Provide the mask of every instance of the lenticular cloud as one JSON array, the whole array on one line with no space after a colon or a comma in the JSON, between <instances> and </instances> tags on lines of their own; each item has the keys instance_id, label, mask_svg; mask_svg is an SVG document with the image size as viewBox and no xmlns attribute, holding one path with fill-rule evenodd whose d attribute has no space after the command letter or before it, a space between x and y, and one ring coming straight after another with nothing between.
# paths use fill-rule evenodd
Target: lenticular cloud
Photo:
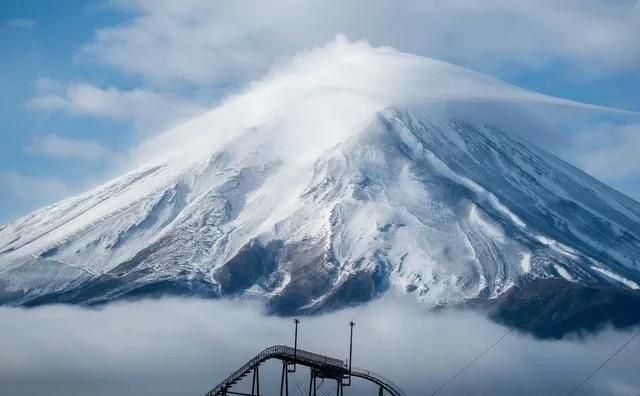
<instances>
[{"instance_id":1,"label":"lenticular cloud","mask_svg":"<svg viewBox=\"0 0 640 396\"><path fill-rule=\"evenodd\" d=\"M342 140L375 112L388 107L406 108L445 112L462 111L462 107L452 108L445 105L453 103L472 105L465 108L467 117L475 105L483 107L481 111L473 111L476 118L493 109L487 104L496 102L510 105L512 110L524 116L523 107L532 110L558 106L572 109L616 111L527 91L492 78L445 62L401 52L389 47L371 47L367 42L352 42L339 35L332 43L297 54L292 60L276 66L263 78L250 84L245 90L228 98L220 106L149 141L136 154L137 160L155 158L168 149L172 152L176 149L197 152L210 145L219 145L245 130L279 118L277 136L285 136L282 143L294 153L300 144L307 147L312 146L321 151ZM525 134L532 129L519 128L514 133ZM509 114L500 114L504 122L508 121ZM327 120L326 114L332 114L331 120ZM527 114L533 121L533 114Z\"/></svg>"}]
</instances>

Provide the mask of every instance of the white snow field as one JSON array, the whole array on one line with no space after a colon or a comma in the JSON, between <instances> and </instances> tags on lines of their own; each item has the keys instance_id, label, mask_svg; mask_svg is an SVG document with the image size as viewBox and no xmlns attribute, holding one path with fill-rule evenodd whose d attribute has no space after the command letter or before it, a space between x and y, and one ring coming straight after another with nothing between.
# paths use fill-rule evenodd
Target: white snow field
<instances>
[{"instance_id":1,"label":"white snow field","mask_svg":"<svg viewBox=\"0 0 640 396\"><path fill-rule=\"evenodd\" d=\"M391 289L412 294L429 305L457 303L476 297L493 298L519 283L538 278L557 278L580 283L637 289L640 278L640 204L528 142L522 137L549 134L535 113L546 106L584 107L588 106L529 92L448 63L338 39L335 43L303 53L211 111L148 140L133 155L136 163L130 172L88 192L45 207L0 228L0 302L19 305L56 301L89 304L130 296L163 293L208 296L259 295L281 311L310 310L362 302Z\"/></svg>"}]
</instances>

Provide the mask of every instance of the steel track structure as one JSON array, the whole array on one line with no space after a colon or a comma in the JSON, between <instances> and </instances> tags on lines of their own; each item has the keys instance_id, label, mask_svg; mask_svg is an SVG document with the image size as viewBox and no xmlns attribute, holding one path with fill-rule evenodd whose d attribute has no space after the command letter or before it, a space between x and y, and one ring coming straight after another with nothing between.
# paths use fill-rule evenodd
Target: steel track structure
<instances>
[{"instance_id":1,"label":"steel track structure","mask_svg":"<svg viewBox=\"0 0 640 396\"><path fill-rule=\"evenodd\" d=\"M237 395L260 396L260 385L259 366L268 360L275 359L282 361L282 372L280 386L280 396L288 396L288 374L295 371L296 364L310 368L309 396L317 396L317 378L336 380L336 396L343 396L344 388L351 385L351 377L356 377L375 384L378 388L378 395L407 396L396 384L380 375L368 370L360 368L351 368L342 360L311 352L283 345L274 345L263 350L209 391L205 396L218 396ZM231 388L249 374L253 374L251 393L234 392Z\"/></svg>"}]
</instances>

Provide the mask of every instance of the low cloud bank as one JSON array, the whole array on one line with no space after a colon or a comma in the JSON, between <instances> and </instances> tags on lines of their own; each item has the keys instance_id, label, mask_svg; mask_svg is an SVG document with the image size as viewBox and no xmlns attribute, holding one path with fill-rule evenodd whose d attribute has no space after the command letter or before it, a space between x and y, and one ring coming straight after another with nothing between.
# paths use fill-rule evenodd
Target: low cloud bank
<instances>
[{"instance_id":1,"label":"low cloud bank","mask_svg":"<svg viewBox=\"0 0 640 396\"><path fill-rule=\"evenodd\" d=\"M293 344L292 319L265 316L257 304L241 302L168 299L114 304L98 309L63 306L48 306L32 309L1 307L0 312L0 388L4 395L139 395L201 395L265 347L274 344ZM389 297L367 305L320 316L301 318L299 342L301 348L341 358L346 357L348 346L348 320L355 320L354 365L381 373L403 387L408 395L428 395L509 330L471 312L428 312L412 301ZM631 333L608 330L595 336L554 341L541 341L513 332L438 394L444 395L471 394L565 394L630 337ZM581 389L580 395L637 395L640 391L640 379L637 375L640 345L637 339L613 359ZM261 372L264 394L276 394L279 365L268 361ZM303 367L290 380L291 394L305 394L309 372ZM344 393L350 395L371 394L373 388L356 380L356 385ZM327 382L320 388L329 395L335 390L335 383Z\"/></svg>"}]
</instances>

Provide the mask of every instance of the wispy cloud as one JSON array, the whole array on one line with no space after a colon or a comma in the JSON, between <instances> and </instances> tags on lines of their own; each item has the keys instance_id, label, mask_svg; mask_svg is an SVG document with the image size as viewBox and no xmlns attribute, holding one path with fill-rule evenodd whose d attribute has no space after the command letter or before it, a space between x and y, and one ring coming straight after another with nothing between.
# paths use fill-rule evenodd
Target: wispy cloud
<instances>
[{"instance_id":1,"label":"wispy cloud","mask_svg":"<svg viewBox=\"0 0 640 396\"><path fill-rule=\"evenodd\" d=\"M59 136L54 134L35 137L25 148L25 152L29 154L55 158L58 159L72 159L90 162L115 162L120 158L120 154L105 147L94 140L86 139L77 139Z\"/></svg>"},{"instance_id":2,"label":"wispy cloud","mask_svg":"<svg viewBox=\"0 0 640 396\"><path fill-rule=\"evenodd\" d=\"M609 123L601 123L590 127L579 130L573 137L566 156L582 169L594 176L625 192L636 200L640 200L640 124L636 123L615 124Z\"/></svg>"},{"instance_id":3,"label":"wispy cloud","mask_svg":"<svg viewBox=\"0 0 640 396\"><path fill-rule=\"evenodd\" d=\"M0 224L4 222L6 218L10 218L51 202L65 197L78 191L78 186L56 177L48 176L34 176L14 171L0 171L0 190L2 193L0 196Z\"/></svg>"},{"instance_id":4,"label":"wispy cloud","mask_svg":"<svg viewBox=\"0 0 640 396\"><path fill-rule=\"evenodd\" d=\"M632 176L640 176L640 124L613 125L603 124L580 132L575 136L576 145L580 146L579 164L589 172L599 177L606 178L624 178Z\"/></svg>"},{"instance_id":5,"label":"wispy cloud","mask_svg":"<svg viewBox=\"0 0 640 396\"><path fill-rule=\"evenodd\" d=\"M48 111L60 111L74 115L83 115L99 117L122 121L131 121L141 130L146 131L164 128L177 121L195 115L204 109L192 100L183 98L172 94L161 93L151 89L143 89L123 90L113 87L102 88L88 83L62 83L49 80L42 80L36 83L38 94L28 101L28 106L34 109Z\"/></svg>"},{"instance_id":6,"label":"wispy cloud","mask_svg":"<svg viewBox=\"0 0 640 396\"><path fill-rule=\"evenodd\" d=\"M50 197L61 197L68 193L70 189L68 184L59 179L53 178L44 178L28 176L15 172L0 171L0 185L4 186L3 191L12 193L15 197L29 202L38 201L44 198L50 199Z\"/></svg>"},{"instance_id":7,"label":"wispy cloud","mask_svg":"<svg viewBox=\"0 0 640 396\"><path fill-rule=\"evenodd\" d=\"M14 18L16 19L11 19L5 22L4 26L8 28L26 29L30 29L34 28L38 26L38 21L33 19L19 18Z\"/></svg>"}]
</instances>

